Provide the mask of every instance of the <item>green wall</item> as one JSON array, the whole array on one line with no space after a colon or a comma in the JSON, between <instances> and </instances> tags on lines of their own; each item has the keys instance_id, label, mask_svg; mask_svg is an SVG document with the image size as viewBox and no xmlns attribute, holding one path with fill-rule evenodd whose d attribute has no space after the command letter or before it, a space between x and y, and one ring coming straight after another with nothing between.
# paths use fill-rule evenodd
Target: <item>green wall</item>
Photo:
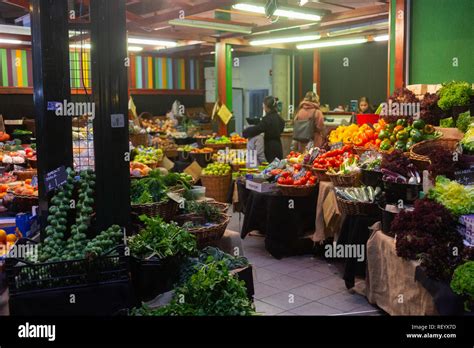
<instances>
[{"instance_id":1,"label":"green wall","mask_svg":"<svg viewBox=\"0 0 474 348\"><path fill-rule=\"evenodd\" d=\"M474 0L412 0L410 58L410 84L436 84L453 80L462 80L474 82ZM453 57L457 57L459 61L459 67L453 67L452 62Z\"/></svg>"},{"instance_id":2,"label":"green wall","mask_svg":"<svg viewBox=\"0 0 474 348\"><path fill-rule=\"evenodd\" d=\"M322 104L329 104L332 110L339 105L349 105L351 100L359 99L362 95L368 97L372 105L377 105L386 100L387 78L387 69L388 51L387 42L371 42L366 44L338 47L333 47L325 48L320 50L320 67L321 71L320 75L321 101ZM344 58L347 58L349 66L343 66Z\"/></svg>"}]
</instances>

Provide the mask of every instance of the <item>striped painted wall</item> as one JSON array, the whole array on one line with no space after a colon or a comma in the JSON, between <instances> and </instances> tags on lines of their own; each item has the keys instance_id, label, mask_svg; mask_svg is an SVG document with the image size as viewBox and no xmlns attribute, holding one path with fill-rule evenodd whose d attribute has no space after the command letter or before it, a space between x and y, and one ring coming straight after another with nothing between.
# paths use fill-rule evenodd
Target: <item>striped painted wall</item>
<instances>
[{"instance_id":1,"label":"striped painted wall","mask_svg":"<svg viewBox=\"0 0 474 348\"><path fill-rule=\"evenodd\" d=\"M136 56L131 56L130 77L130 88L145 89L183 90L193 90L202 89L201 82L201 76L203 73L201 61L195 59L173 58L145 56Z\"/></svg>"},{"instance_id":2,"label":"striped painted wall","mask_svg":"<svg viewBox=\"0 0 474 348\"><path fill-rule=\"evenodd\" d=\"M144 56L135 56L131 55L130 60L131 65L129 69L130 77L129 88L144 89L177 90L198 90L204 88L201 81L203 73L203 67L202 62L196 59L172 58ZM33 87L32 60L31 50L20 50L0 48L0 87ZM79 52L73 50L70 54L70 67L71 73L70 77L71 89L91 88L91 63L90 52L82 52L82 60Z\"/></svg>"},{"instance_id":3,"label":"striped painted wall","mask_svg":"<svg viewBox=\"0 0 474 348\"><path fill-rule=\"evenodd\" d=\"M32 75L32 60L31 51L27 50L20 50L0 48L0 87L29 87L33 86Z\"/></svg>"}]
</instances>

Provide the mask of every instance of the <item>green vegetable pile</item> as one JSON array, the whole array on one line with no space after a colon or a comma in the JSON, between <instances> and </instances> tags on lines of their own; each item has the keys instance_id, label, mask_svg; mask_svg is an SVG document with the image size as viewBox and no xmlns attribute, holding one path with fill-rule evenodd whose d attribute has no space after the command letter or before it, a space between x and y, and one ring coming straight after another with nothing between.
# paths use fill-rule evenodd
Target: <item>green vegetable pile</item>
<instances>
[{"instance_id":1,"label":"green vegetable pile","mask_svg":"<svg viewBox=\"0 0 474 348\"><path fill-rule=\"evenodd\" d=\"M195 237L187 231L179 226L175 223L166 223L159 217L152 218L142 215L140 219L146 227L140 231L137 235L131 236L128 240L128 245L133 256L142 259L148 259L152 257L156 257L162 259L172 256L186 256L196 254L196 244Z\"/></svg>"},{"instance_id":2,"label":"green vegetable pile","mask_svg":"<svg viewBox=\"0 0 474 348\"><path fill-rule=\"evenodd\" d=\"M452 181L443 176L437 176L435 187L429 191L428 197L445 206L453 215L458 217L460 216L474 213L474 187L464 186L454 181Z\"/></svg>"},{"instance_id":3,"label":"green vegetable pile","mask_svg":"<svg viewBox=\"0 0 474 348\"><path fill-rule=\"evenodd\" d=\"M66 184L59 188L54 196L51 200L51 204L49 210L48 225L45 229L46 237L40 246L39 259L40 262L50 262L83 258L90 254L98 256L119 244L122 236L121 227L114 225L90 241L87 237L87 232L90 226L91 215L93 212L94 198L95 174L90 170L77 173L69 168L67 170L68 175ZM68 230L68 214L74 207L73 195L75 186L78 186L79 199L76 207L76 219L74 224L70 228L70 237L65 241L65 237ZM76 182L76 176L80 177Z\"/></svg>"},{"instance_id":4,"label":"green vegetable pile","mask_svg":"<svg viewBox=\"0 0 474 348\"><path fill-rule=\"evenodd\" d=\"M447 128L453 128L455 127L455 123L453 118L451 117L447 118L445 118L440 120L440 127Z\"/></svg>"},{"instance_id":5,"label":"green vegetable pile","mask_svg":"<svg viewBox=\"0 0 474 348\"><path fill-rule=\"evenodd\" d=\"M131 204L145 204L159 202L166 202L168 199L167 193L171 187L181 187L187 189L191 189L190 178L176 173L171 173L164 175L158 170L154 170L150 172L148 177L143 178L131 181Z\"/></svg>"},{"instance_id":6,"label":"green vegetable pile","mask_svg":"<svg viewBox=\"0 0 474 348\"><path fill-rule=\"evenodd\" d=\"M465 307L466 311L471 311L474 306L474 261L469 261L457 267L454 272L453 277L451 281L451 288L455 293L459 295L466 296Z\"/></svg>"},{"instance_id":7,"label":"green vegetable pile","mask_svg":"<svg viewBox=\"0 0 474 348\"><path fill-rule=\"evenodd\" d=\"M467 152L469 154L474 154L474 125L471 125L467 130L462 140L461 139L461 144L463 148L463 151Z\"/></svg>"},{"instance_id":8,"label":"green vegetable pile","mask_svg":"<svg viewBox=\"0 0 474 348\"><path fill-rule=\"evenodd\" d=\"M470 111L466 111L466 112L459 114L456 124L456 126L461 132L465 133L468 129L470 125L474 122L474 117L471 117Z\"/></svg>"},{"instance_id":9,"label":"green vegetable pile","mask_svg":"<svg viewBox=\"0 0 474 348\"><path fill-rule=\"evenodd\" d=\"M473 93L472 86L467 82L459 82L454 81L447 83L443 84L442 88L438 92L440 98L438 102L438 106L444 111L447 111L451 109L455 106L464 106L469 104L470 97Z\"/></svg>"},{"instance_id":10,"label":"green vegetable pile","mask_svg":"<svg viewBox=\"0 0 474 348\"><path fill-rule=\"evenodd\" d=\"M220 261L224 262L226 266L229 270L233 270L246 267L249 265L247 258L240 256L233 256L228 254L217 248L209 246L200 251L198 257L190 257L181 265L180 274L180 284L184 283L195 273L204 266L208 264L216 261Z\"/></svg>"},{"instance_id":11,"label":"green vegetable pile","mask_svg":"<svg viewBox=\"0 0 474 348\"><path fill-rule=\"evenodd\" d=\"M230 274L228 268L224 262L220 261L207 264L200 268L196 273L192 275L184 285L176 289L172 300L170 304L157 309L152 309L145 305L143 307L133 310L132 315L151 316L247 316L255 314L253 305L247 296L245 286L243 281L239 281L236 277Z\"/></svg>"},{"instance_id":12,"label":"green vegetable pile","mask_svg":"<svg viewBox=\"0 0 474 348\"><path fill-rule=\"evenodd\" d=\"M190 201L186 201L184 209L185 213L194 214L203 217L205 221L210 222L217 222L222 215L220 210L214 205L204 202Z\"/></svg>"}]
</instances>

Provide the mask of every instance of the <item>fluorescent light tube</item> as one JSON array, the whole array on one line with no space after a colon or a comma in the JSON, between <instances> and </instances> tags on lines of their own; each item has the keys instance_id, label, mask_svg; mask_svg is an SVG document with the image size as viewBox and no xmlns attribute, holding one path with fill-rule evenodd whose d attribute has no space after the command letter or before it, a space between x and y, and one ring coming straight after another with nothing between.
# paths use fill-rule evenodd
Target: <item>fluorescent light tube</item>
<instances>
[{"instance_id":1,"label":"fluorescent light tube","mask_svg":"<svg viewBox=\"0 0 474 348\"><path fill-rule=\"evenodd\" d=\"M128 46L128 51L133 52L141 52L143 49L143 47L135 46Z\"/></svg>"},{"instance_id":2,"label":"fluorescent light tube","mask_svg":"<svg viewBox=\"0 0 474 348\"><path fill-rule=\"evenodd\" d=\"M284 37L276 38L271 38L267 39L253 40L249 42L251 46L267 45L283 43L287 43L302 42L306 41L319 40L321 36L319 35L309 35L305 36Z\"/></svg>"},{"instance_id":3,"label":"fluorescent light tube","mask_svg":"<svg viewBox=\"0 0 474 348\"><path fill-rule=\"evenodd\" d=\"M298 45L296 49L306 49L319 48L326 47L339 46L357 44L365 43L369 40L366 38L357 38L355 39L338 40L328 41L324 41L305 44Z\"/></svg>"},{"instance_id":4,"label":"fluorescent light tube","mask_svg":"<svg viewBox=\"0 0 474 348\"><path fill-rule=\"evenodd\" d=\"M253 29L249 26L243 26L231 24L211 22L205 21L185 19L175 19L177 20L172 20L167 23L178 26L184 26L189 27L198 28L231 32L246 34L251 34Z\"/></svg>"},{"instance_id":5,"label":"fluorescent light tube","mask_svg":"<svg viewBox=\"0 0 474 348\"><path fill-rule=\"evenodd\" d=\"M159 46L172 47L176 47L177 43L172 41L158 40L149 39L133 38L128 38L128 43L135 44L144 45Z\"/></svg>"},{"instance_id":6,"label":"fluorescent light tube","mask_svg":"<svg viewBox=\"0 0 474 348\"><path fill-rule=\"evenodd\" d=\"M292 19L299 19L313 21L320 21L322 17L318 15L306 12L296 11L292 9L283 7L278 7L274 14L276 16L286 17ZM255 5L244 3L239 3L232 6L233 8L238 10L256 13L265 14L265 8L262 6Z\"/></svg>"},{"instance_id":7,"label":"fluorescent light tube","mask_svg":"<svg viewBox=\"0 0 474 348\"><path fill-rule=\"evenodd\" d=\"M82 45L80 44L70 44L69 48L76 48L81 49L79 48L86 49L91 49L91 45L90 43L86 43Z\"/></svg>"},{"instance_id":8,"label":"fluorescent light tube","mask_svg":"<svg viewBox=\"0 0 474 348\"><path fill-rule=\"evenodd\" d=\"M376 42L383 41L388 41L389 39L389 35L387 34L383 35L382 35L374 37L374 41L378 41Z\"/></svg>"},{"instance_id":9,"label":"fluorescent light tube","mask_svg":"<svg viewBox=\"0 0 474 348\"><path fill-rule=\"evenodd\" d=\"M17 45L22 44L22 41L21 40L9 39L0 39L0 43L11 44Z\"/></svg>"}]
</instances>

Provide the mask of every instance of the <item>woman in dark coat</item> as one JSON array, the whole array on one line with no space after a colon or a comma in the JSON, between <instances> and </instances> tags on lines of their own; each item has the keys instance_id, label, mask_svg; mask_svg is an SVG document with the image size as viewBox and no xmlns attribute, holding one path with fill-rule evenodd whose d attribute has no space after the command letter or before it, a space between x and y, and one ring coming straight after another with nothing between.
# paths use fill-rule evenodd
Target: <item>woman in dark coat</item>
<instances>
[{"instance_id":1,"label":"woman in dark coat","mask_svg":"<svg viewBox=\"0 0 474 348\"><path fill-rule=\"evenodd\" d=\"M283 155L283 151L281 139L281 135L284 129L285 123L277 111L277 99L268 95L264 100L263 104L266 115L263 118L258 125L250 127L244 130L243 135L246 138L252 138L264 132L264 147L265 157L270 164L275 158L282 159Z\"/></svg>"}]
</instances>

